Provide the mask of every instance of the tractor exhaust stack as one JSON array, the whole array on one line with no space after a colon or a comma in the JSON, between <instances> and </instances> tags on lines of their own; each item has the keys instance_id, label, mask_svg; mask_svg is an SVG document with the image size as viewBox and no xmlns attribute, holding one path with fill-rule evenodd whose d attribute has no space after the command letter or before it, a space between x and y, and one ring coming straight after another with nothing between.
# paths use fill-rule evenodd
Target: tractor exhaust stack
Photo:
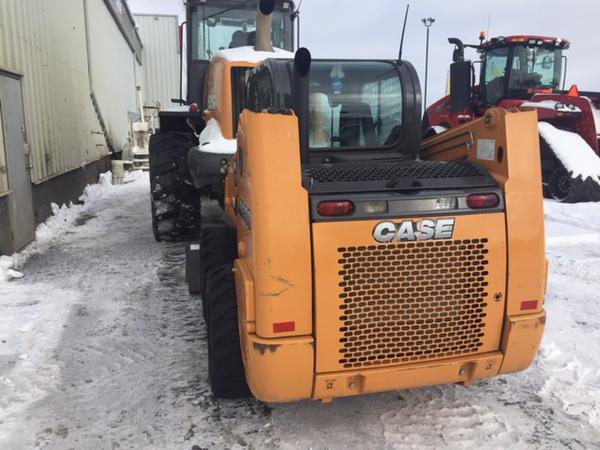
<instances>
[{"instance_id":1,"label":"tractor exhaust stack","mask_svg":"<svg viewBox=\"0 0 600 450\"><path fill-rule=\"evenodd\" d=\"M272 17L271 15L275 7L275 0L259 0L257 10L256 33L256 38L254 50L259 51L273 52L274 50L272 44Z\"/></svg>"}]
</instances>

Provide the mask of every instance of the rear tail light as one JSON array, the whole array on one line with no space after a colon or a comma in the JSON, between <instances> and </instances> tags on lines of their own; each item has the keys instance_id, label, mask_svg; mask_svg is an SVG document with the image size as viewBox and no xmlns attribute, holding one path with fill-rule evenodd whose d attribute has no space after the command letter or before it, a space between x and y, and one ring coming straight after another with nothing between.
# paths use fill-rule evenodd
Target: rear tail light
<instances>
[{"instance_id":1,"label":"rear tail light","mask_svg":"<svg viewBox=\"0 0 600 450\"><path fill-rule=\"evenodd\" d=\"M284 322L274 323L273 326L273 333L291 332L295 331L295 321L291 321L289 322Z\"/></svg>"},{"instance_id":2,"label":"rear tail light","mask_svg":"<svg viewBox=\"0 0 600 450\"><path fill-rule=\"evenodd\" d=\"M472 209L480 209L495 208L500 204L500 200L497 194L493 193L487 193L485 194L472 194L467 197L467 205Z\"/></svg>"},{"instance_id":3,"label":"rear tail light","mask_svg":"<svg viewBox=\"0 0 600 450\"><path fill-rule=\"evenodd\" d=\"M346 200L342 201L324 201L320 202L317 206L317 211L319 215L328 217L343 216L347 216L353 214L354 210L355 210L354 205L351 201Z\"/></svg>"},{"instance_id":4,"label":"rear tail light","mask_svg":"<svg viewBox=\"0 0 600 450\"><path fill-rule=\"evenodd\" d=\"M197 113L199 112L199 108L197 104L195 103L193 103L189 105L189 112L192 113Z\"/></svg>"},{"instance_id":5,"label":"rear tail light","mask_svg":"<svg viewBox=\"0 0 600 450\"><path fill-rule=\"evenodd\" d=\"M536 300L529 300L527 301L522 301L521 304L521 308L520 308L522 311L527 310L534 310L538 308L538 301Z\"/></svg>"}]
</instances>

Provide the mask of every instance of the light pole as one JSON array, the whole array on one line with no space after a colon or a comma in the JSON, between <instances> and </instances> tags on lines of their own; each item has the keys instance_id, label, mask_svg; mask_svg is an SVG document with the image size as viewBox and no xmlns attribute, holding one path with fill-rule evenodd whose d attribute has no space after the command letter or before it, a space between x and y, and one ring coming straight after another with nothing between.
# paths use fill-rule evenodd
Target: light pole
<instances>
[{"instance_id":1,"label":"light pole","mask_svg":"<svg viewBox=\"0 0 600 450\"><path fill-rule=\"evenodd\" d=\"M422 18L422 22L425 26L427 31L426 34L426 54L425 77L424 101L424 109L428 108L427 107L428 80L428 70L429 48L430 32L430 28L436 20L430 17L428 18Z\"/></svg>"}]
</instances>

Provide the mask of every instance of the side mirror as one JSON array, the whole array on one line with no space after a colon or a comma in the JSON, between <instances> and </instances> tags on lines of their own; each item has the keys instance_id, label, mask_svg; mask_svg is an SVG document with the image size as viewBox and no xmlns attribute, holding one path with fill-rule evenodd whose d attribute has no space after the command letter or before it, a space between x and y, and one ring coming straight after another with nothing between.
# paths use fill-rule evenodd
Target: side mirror
<instances>
[{"instance_id":1,"label":"side mirror","mask_svg":"<svg viewBox=\"0 0 600 450\"><path fill-rule=\"evenodd\" d=\"M451 100L450 111L453 112L463 111L469 107L471 99L472 65L470 61L458 61L450 65L450 90Z\"/></svg>"}]
</instances>

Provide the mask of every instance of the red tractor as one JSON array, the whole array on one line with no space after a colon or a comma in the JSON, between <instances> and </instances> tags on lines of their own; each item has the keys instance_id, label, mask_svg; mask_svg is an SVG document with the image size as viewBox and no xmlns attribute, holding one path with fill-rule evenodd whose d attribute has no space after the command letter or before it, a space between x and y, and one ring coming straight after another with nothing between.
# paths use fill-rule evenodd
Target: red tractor
<instances>
[{"instance_id":1,"label":"red tractor","mask_svg":"<svg viewBox=\"0 0 600 450\"><path fill-rule=\"evenodd\" d=\"M565 88L567 59L562 52L570 47L569 41L558 38L538 36L514 36L494 38L486 41L483 32L478 45L465 45L458 39L452 38L448 41L455 46L450 74L450 94L432 105L426 111L423 123L425 133L431 135L483 116L488 108L497 107L506 109L523 108L534 108L538 111L542 164L542 177L545 195L563 202L600 201L600 110L600 93L579 92L575 85L567 92ZM465 47L476 49L481 59L474 63L464 58ZM475 83L475 64L480 64L479 85Z\"/></svg>"}]
</instances>

